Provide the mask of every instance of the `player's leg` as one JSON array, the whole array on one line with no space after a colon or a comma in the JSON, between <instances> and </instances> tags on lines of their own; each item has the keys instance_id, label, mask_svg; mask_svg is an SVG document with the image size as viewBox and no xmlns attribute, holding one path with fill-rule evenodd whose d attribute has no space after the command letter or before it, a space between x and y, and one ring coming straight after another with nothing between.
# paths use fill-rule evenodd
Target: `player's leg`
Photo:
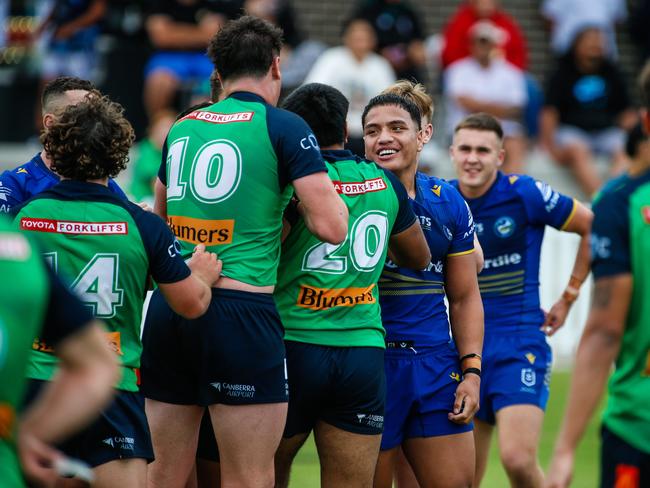
<instances>
[{"instance_id":1,"label":"player's leg","mask_svg":"<svg viewBox=\"0 0 650 488\"><path fill-rule=\"evenodd\" d=\"M275 465L275 488L287 488L289 484L291 468L294 458L307 439L309 434L307 432L302 434L297 434L289 438L283 437L276 453L274 461Z\"/></svg>"},{"instance_id":2,"label":"player's leg","mask_svg":"<svg viewBox=\"0 0 650 488\"><path fill-rule=\"evenodd\" d=\"M486 471L492 435L495 426L478 419L474 419L474 440L476 455L476 466L473 486L479 487Z\"/></svg>"},{"instance_id":3,"label":"player's leg","mask_svg":"<svg viewBox=\"0 0 650 488\"><path fill-rule=\"evenodd\" d=\"M398 452L398 446L393 448L384 450L382 449L379 453L375 470L373 485L374 488L392 488Z\"/></svg>"},{"instance_id":4,"label":"player's leg","mask_svg":"<svg viewBox=\"0 0 650 488\"><path fill-rule=\"evenodd\" d=\"M194 467L199 428L204 408L196 405L179 405L162 402L147 398L145 404L155 452L155 461L149 465L147 474L149 487L182 487L187 481Z\"/></svg>"},{"instance_id":5,"label":"player's leg","mask_svg":"<svg viewBox=\"0 0 650 488\"><path fill-rule=\"evenodd\" d=\"M112 488L116 487L125 488L145 488L147 483L147 461L144 459L129 459L125 460L117 460L102 464L93 469L95 476L95 480L92 487L101 488Z\"/></svg>"},{"instance_id":6,"label":"player's leg","mask_svg":"<svg viewBox=\"0 0 650 488\"><path fill-rule=\"evenodd\" d=\"M395 471L395 480L397 484L397 488L420 488L417 479L413 470L405 456L402 448L400 446L397 456Z\"/></svg>"},{"instance_id":7,"label":"player's leg","mask_svg":"<svg viewBox=\"0 0 650 488\"><path fill-rule=\"evenodd\" d=\"M217 442L220 447L221 471L222 486L268 487L274 485L274 455L280 442L287 411L287 403L271 403L252 405L232 405L216 404L210 406L210 412Z\"/></svg>"},{"instance_id":8,"label":"player's leg","mask_svg":"<svg viewBox=\"0 0 650 488\"><path fill-rule=\"evenodd\" d=\"M521 487L534 488L543 486L543 473L538 460L538 447L544 416L544 412L540 407L532 405L511 405L497 411L496 415L497 421L500 455L502 463L513 487Z\"/></svg>"},{"instance_id":9,"label":"player's leg","mask_svg":"<svg viewBox=\"0 0 650 488\"><path fill-rule=\"evenodd\" d=\"M403 444L404 453L413 469L420 487L425 488L470 488L474 477L475 467L475 458L473 437L471 432L423 438L422 437L406 439Z\"/></svg>"},{"instance_id":10,"label":"player's leg","mask_svg":"<svg viewBox=\"0 0 650 488\"><path fill-rule=\"evenodd\" d=\"M381 434L367 435L348 432L323 422L319 422L314 431L321 467L321 487L326 488L348 487L369 488L373 485L372 481L380 445Z\"/></svg>"}]
</instances>

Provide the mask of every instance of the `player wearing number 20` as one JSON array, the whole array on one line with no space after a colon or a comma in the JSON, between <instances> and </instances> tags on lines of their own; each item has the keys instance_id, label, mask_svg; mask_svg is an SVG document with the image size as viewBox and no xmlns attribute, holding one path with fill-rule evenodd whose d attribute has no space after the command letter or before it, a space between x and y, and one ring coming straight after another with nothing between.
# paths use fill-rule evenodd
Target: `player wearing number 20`
<instances>
[{"instance_id":1,"label":"player wearing number 20","mask_svg":"<svg viewBox=\"0 0 650 488\"><path fill-rule=\"evenodd\" d=\"M141 311L149 277L155 280L172 307L179 313L191 317L199 316L206 310L211 296L210 287L219 275L215 256L199 251L195 254L189 269L180 255L177 241L159 217L119 198L107 186L108 178L116 176L125 166L134 137L132 128L123 116L122 107L92 91L83 101L67 108L42 137L45 150L53 161L52 166L63 179L58 185L38 195L18 210L15 220L23 230L34 235L51 266L98 318L106 322L108 343L120 359L122 372L115 400L96 422L60 447L66 454L82 459L95 468L101 466L96 472L97 486L144 486L146 478L146 461L154 458L142 399L138 392L136 370L140 364L141 345L140 336ZM41 338L35 338L26 376L31 379L28 395L28 402L55 376L57 360L51 345Z\"/></svg>"},{"instance_id":2,"label":"player wearing number 20","mask_svg":"<svg viewBox=\"0 0 650 488\"><path fill-rule=\"evenodd\" d=\"M409 204L405 189L395 176L372 162L361 160L343 148L346 132L347 100L339 91L329 86L313 83L301 87L289 96L282 106L303 117L314 131L328 168L328 174L349 210L349 228L345 241L338 245L323 243L310 233L302 219L295 220L283 245L275 300L284 325L291 396L284 437L276 457L276 486L287 487L291 461L313 428L319 449L323 486L369 486L372 481L383 425L385 394L385 380L383 368L384 334L379 307L377 285L388 249L400 264L418 269L429 263L430 255L422 230Z\"/></svg>"}]
</instances>

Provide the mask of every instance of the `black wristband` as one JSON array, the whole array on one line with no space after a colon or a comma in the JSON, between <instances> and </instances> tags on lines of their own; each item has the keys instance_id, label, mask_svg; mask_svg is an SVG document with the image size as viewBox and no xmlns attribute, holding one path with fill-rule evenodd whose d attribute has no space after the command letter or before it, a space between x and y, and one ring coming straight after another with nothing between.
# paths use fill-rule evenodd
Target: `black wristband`
<instances>
[{"instance_id":1,"label":"black wristband","mask_svg":"<svg viewBox=\"0 0 650 488\"><path fill-rule=\"evenodd\" d=\"M466 359L475 358L479 358L477 359L482 360L482 356L480 354L476 353L470 353L465 355L460 358L460 362L464 361Z\"/></svg>"},{"instance_id":2,"label":"black wristband","mask_svg":"<svg viewBox=\"0 0 650 488\"><path fill-rule=\"evenodd\" d=\"M481 370L477 368L472 367L465 369L463 372L463 377L464 377L468 374L474 374L480 377L481 377Z\"/></svg>"}]
</instances>

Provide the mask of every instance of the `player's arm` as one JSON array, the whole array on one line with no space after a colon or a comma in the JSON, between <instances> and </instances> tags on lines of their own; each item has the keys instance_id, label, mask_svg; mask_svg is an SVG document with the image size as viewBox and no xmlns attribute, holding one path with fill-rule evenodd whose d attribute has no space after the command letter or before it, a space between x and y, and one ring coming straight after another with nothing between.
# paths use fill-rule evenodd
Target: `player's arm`
<instances>
[{"instance_id":1,"label":"player's arm","mask_svg":"<svg viewBox=\"0 0 650 488\"><path fill-rule=\"evenodd\" d=\"M475 233L473 238L474 246L474 257L476 265L476 273L478 274L482 271L484 264L484 254L477 235Z\"/></svg>"},{"instance_id":2,"label":"player's arm","mask_svg":"<svg viewBox=\"0 0 650 488\"><path fill-rule=\"evenodd\" d=\"M164 220L167 220L167 212L166 185L159 179L161 178L156 178L154 189L154 213L159 216Z\"/></svg>"},{"instance_id":3,"label":"player's arm","mask_svg":"<svg viewBox=\"0 0 650 488\"><path fill-rule=\"evenodd\" d=\"M299 201L297 208L310 232L320 240L334 244L339 244L346 239L348 224L348 208L336 192L329 177L326 172L317 172L294 180L293 185Z\"/></svg>"},{"instance_id":4,"label":"player's arm","mask_svg":"<svg viewBox=\"0 0 650 488\"><path fill-rule=\"evenodd\" d=\"M449 303L449 311L452 334L461 358L466 358L461 361L461 368L463 375L463 379L457 390L453 413L449 413L449 420L458 423L469 423L479 407L480 373L483 342L484 325L483 308L479 290L476 269L476 259L471 252L449 256L446 258L445 289Z\"/></svg>"},{"instance_id":5,"label":"player's arm","mask_svg":"<svg viewBox=\"0 0 650 488\"><path fill-rule=\"evenodd\" d=\"M202 316L209 306L212 295L211 287L216 283L220 276L222 264L215 254L210 252L205 252L205 245L198 245L188 264L192 274L179 281L167 283L157 283L167 302L174 311L185 318L192 319Z\"/></svg>"},{"instance_id":6,"label":"player's arm","mask_svg":"<svg viewBox=\"0 0 650 488\"><path fill-rule=\"evenodd\" d=\"M619 352L632 292L633 281L630 273L596 279L591 309L577 351L567 405L561 429L556 442L546 486L550 488L561 488L568 487L572 478L575 450L603 394L612 365Z\"/></svg>"},{"instance_id":7,"label":"player's arm","mask_svg":"<svg viewBox=\"0 0 650 488\"><path fill-rule=\"evenodd\" d=\"M560 297L551 308L546 316L542 329L549 336L554 334L564 323L571 306L578 296L582 284L589 275L591 254L590 247L590 235L593 218L593 212L575 199L573 203L574 207L570 215L560 230L579 234L581 238L569 282Z\"/></svg>"}]
</instances>

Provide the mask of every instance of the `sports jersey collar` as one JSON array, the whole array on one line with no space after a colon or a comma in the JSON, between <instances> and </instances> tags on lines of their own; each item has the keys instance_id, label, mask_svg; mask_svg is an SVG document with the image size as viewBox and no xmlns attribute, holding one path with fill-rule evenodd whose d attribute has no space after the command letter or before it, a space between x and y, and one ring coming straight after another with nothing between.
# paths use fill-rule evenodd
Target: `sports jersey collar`
<instances>
[{"instance_id":1,"label":"sports jersey collar","mask_svg":"<svg viewBox=\"0 0 650 488\"><path fill-rule=\"evenodd\" d=\"M471 202L478 202L482 201L490 196L490 195L502 179L505 178L505 174L499 170L497 172L497 176L495 180L488 190L482 195L476 198L470 198L465 196L461 194L466 201ZM460 192L460 187L459 183L457 187Z\"/></svg>"},{"instance_id":2,"label":"sports jersey collar","mask_svg":"<svg viewBox=\"0 0 650 488\"><path fill-rule=\"evenodd\" d=\"M238 100L252 102L258 102L267 105L269 104L259 95L251 92L242 91L238 91L230 94L228 98L234 98Z\"/></svg>"},{"instance_id":3,"label":"sports jersey collar","mask_svg":"<svg viewBox=\"0 0 650 488\"><path fill-rule=\"evenodd\" d=\"M333 162L345 160L354 160L358 162L362 161L362 159L350 151L345 149L343 150L322 150L321 154L324 160L328 162Z\"/></svg>"},{"instance_id":4,"label":"sports jersey collar","mask_svg":"<svg viewBox=\"0 0 650 488\"><path fill-rule=\"evenodd\" d=\"M120 198L106 186L101 184L71 180L62 180L60 183L51 188L48 192L62 197L66 199L91 200L113 200L121 202Z\"/></svg>"},{"instance_id":5,"label":"sports jersey collar","mask_svg":"<svg viewBox=\"0 0 650 488\"><path fill-rule=\"evenodd\" d=\"M53 180L58 181L60 180L59 176L50 169L47 166L41 156L41 154L39 151L32 159L29 163L33 163L34 167L40 172L42 177L46 177Z\"/></svg>"}]
</instances>

